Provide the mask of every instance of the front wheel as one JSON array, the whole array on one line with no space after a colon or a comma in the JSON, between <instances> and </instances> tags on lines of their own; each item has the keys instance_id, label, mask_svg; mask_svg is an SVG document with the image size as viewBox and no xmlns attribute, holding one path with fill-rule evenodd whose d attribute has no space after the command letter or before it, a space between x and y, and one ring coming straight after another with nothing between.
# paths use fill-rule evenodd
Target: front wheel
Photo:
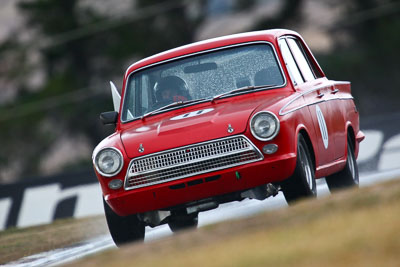
<instances>
[{"instance_id":1,"label":"front wheel","mask_svg":"<svg viewBox=\"0 0 400 267\"><path fill-rule=\"evenodd\" d=\"M179 216L171 217L171 218L168 222L168 224L172 232L176 232L187 229L192 228L196 228L198 224L198 216L197 214L195 215L191 215Z\"/></svg>"},{"instance_id":2,"label":"front wheel","mask_svg":"<svg viewBox=\"0 0 400 267\"><path fill-rule=\"evenodd\" d=\"M301 198L310 197L316 197L317 193L316 187L315 174L313 164L309 150L306 142L303 136L299 135L298 139L297 152L297 157L295 170L292 176L282 183L282 190L286 200L290 204L295 201Z\"/></svg>"},{"instance_id":3,"label":"front wheel","mask_svg":"<svg viewBox=\"0 0 400 267\"><path fill-rule=\"evenodd\" d=\"M145 234L145 227L144 223L139 220L136 214L127 216L120 216L113 211L109 206L103 198L105 214L109 230L113 240L118 247L124 244L135 241L143 241Z\"/></svg>"},{"instance_id":4,"label":"front wheel","mask_svg":"<svg viewBox=\"0 0 400 267\"><path fill-rule=\"evenodd\" d=\"M353 145L350 138L348 138L347 149L347 159L345 168L341 171L326 177L326 181L328 186L331 191L345 188L350 187L359 187L359 177L358 168L354 152Z\"/></svg>"}]
</instances>

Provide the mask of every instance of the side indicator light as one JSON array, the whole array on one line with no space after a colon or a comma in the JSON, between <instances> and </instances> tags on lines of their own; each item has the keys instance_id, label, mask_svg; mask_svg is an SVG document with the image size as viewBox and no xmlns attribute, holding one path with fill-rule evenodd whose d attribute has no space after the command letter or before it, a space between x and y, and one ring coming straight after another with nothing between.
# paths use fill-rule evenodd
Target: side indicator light
<instances>
[{"instance_id":1,"label":"side indicator light","mask_svg":"<svg viewBox=\"0 0 400 267\"><path fill-rule=\"evenodd\" d=\"M271 154L275 153L278 149L278 145L274 144L268 144L264 146L263 149L262 148L264 154Z\"/></svg>"},{"instance_id":2,"label":"side indicator light","mask_svg":"<svg viewBox=\"0 0 400 267\"><path fill-rule=\"evenodd\" d=\"M122 182L122 181L118 179L114 179L112 180L108 183L108 187L113 190L116 190L121 188L123 183Z\"/></svg>"}]
</instances>

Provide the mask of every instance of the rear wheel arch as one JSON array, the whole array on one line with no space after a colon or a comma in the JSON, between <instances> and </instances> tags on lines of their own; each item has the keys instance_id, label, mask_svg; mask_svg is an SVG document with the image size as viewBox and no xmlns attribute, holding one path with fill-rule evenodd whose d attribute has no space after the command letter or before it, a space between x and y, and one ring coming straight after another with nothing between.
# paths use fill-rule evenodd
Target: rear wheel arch
<instances>
[{"instance_id":1,"label":"rear wheel arch","mask_svg":"<svg viewBox=\"0 0 400 267\"><path fill-rule=\"evenodd\" d=\"M351 141L351 147L353 148L353 152L354 152L356 139L355 136L354 130L352 126L350 125L348 125L347 130L347 140Z\"/></svg>"},{"instance_id":2,"label":"rear wheel arch","mask_svg":"<svg viewBox=\"0 0 400 267\"><path fill-rule=\"evenodd\" d=\"M331 191L351 187L359 187L359 179L358 168L355 155L355 135L353 129L350 124L347 129L347 135L346 156L346 164L343 170L340 171L325 177L328 187Z\"/></svg>"}]
</instances>

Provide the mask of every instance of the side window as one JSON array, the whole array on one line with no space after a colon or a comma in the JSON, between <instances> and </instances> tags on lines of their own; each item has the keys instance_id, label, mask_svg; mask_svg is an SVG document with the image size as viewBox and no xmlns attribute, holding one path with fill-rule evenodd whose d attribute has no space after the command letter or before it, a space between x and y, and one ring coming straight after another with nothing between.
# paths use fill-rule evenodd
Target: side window
<instances>
[{"instance_id":1,"label":"side window","mask_svg":"<svg viewBox=\"0 0 400 267\"><path fill-rule=\"evenodd\" d=\"M295 85L298 85L304 82L304 81L298 68L291 52L287 44L285 39L281 39L277 42L279 42L280 48L286 65L290 75Z\"/></svg>"},{"instance_id":2,"label":"side window","mask_svg":"<svg viewBox=\"0 0 400 267\"><path fill-rule=\"evenodd\" d=\"M287 41L299 67L302 73L305 80L307 81L311 81L315 79L314 73L313 72L310 66L308 61L305 56L303 51L299 46L299 44L295 39L291 38L287 38Z\"/></svg>"}]
</instances>

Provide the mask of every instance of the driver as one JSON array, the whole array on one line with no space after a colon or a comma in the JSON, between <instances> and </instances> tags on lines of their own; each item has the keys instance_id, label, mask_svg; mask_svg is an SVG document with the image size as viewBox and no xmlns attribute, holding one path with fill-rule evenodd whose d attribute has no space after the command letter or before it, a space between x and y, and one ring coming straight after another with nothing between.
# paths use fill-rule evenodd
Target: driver
<instances>
[{"instance_id":1,"label":"driver","mask_svg":"<svg viewBox=\"0 0 400 267\"><path fill-rule=\"evenodd\" d=\"M169 104L174 102L183 101L189 100L189 95L187 86L184 80L176 76L168 76L160 79L155 85L155 92L157 104L158 107Z\"/></svg>"}]
</instances>

